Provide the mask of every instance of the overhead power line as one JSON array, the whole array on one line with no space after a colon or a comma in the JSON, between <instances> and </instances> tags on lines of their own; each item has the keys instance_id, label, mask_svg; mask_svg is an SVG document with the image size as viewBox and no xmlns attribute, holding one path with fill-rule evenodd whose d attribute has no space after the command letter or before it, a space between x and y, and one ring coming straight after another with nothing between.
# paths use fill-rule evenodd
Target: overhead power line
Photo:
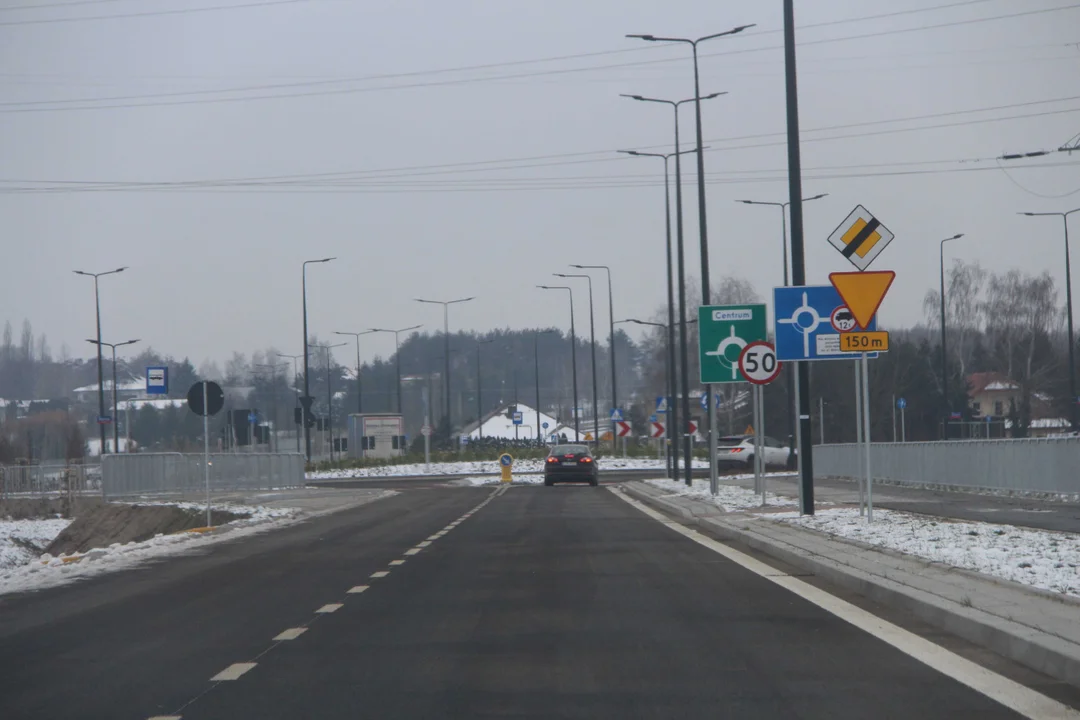
<instances>
[{"instance_id":1,"label":"overhead power line","mask_svg":"<svg viewBox=\"0 0 1080 720\"><path fill-rule=\"evenodd\" d=\"M0 21L0 27L67 23L161 16L182 15L197 13L246 9L262 7L310 3L312 0L262 0L262 1L239 4L211 6L152 11L146 11L90 16L76 16L5 21ZM66 3L47 6L35 6L36 8L49 7L60 7L66 5L91 4L85 1L80 3ZM18 8L4 8L8 10L13 10ZM20 9L27 9L27 5Z\"/></svg>"}]
</instances>

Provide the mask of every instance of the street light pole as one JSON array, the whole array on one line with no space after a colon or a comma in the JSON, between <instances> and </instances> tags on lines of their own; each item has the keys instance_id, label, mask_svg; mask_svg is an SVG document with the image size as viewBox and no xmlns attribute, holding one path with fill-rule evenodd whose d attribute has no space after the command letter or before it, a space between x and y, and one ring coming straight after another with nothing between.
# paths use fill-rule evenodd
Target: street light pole
<instances>
[{"instance_id":1,"label":"street light pole","mask_svg":"<svg viewBox=\"0 0 1080 720\"><path fill-rule=\"evenodd\" d=\"M277 353L278 357L293 359L294 371L293 383L296 400L296 407L300 407L300 398L296 380L299 373L297 365L298 360L304 355L289 355ZM300 438L300 428L296 428L296 439L297 453L301 453ZM301 419L303 423L305 415L302 410L301 415Z\"/></svg>"},{"instance_id":2,"label":"street light pole","mask_svg":"<svg viewBox=\"0 0 1080 720\"><path fill-rule=\"evenodd\" d=\"M483 415L482 406L482 390L481 367L481 355L480 350L482 345L494 342L494 339L483 340L477 339L477 399L478 421L478 439L482 440Z\"/></svg>"},{"instance_id":3,"label":"street light pole","mask_svg":"<svg viewBox=\"0 0 1080 720\"><path fill-rule=\"evenodd\" d=\"M336 344L314 345L310 346L324 349L326 356L327 388L328 407L327 408L327 426L326 431L329 438L329 450L330 462L333 463L334 459L334 442L332 418L333 416L333 402L331 376L330 353L331 349L347 346L347 342Z\"/></svg>"},{"instance_id":4,"label":"street light pole","mask_svg":"<svg viewBox=\"0 0 1080 720\"><path fill-rule=\"evenodd\" d=\"M538 289L553 290L567 290L570 301L572 370L573 400L572 413L574 420L575 442L580 441L580 436L578 412L578 392L576 358L576 334L574 317L573 298L572 288L568 286L548 286L538 285Z\"/></svg>"},{"instance_id":5,"label":"street light pole","mask_svg":"<svg viewBox=\"0 0 1080 720\"><path fill-rule=\"evenodd\" d=\"M644 102L653 102L671 105L674 110L675 132L675 146L674 150L676 171L676 223L677 245L679 310L679 343L681 388L681 418L676 419L671 430L676 438L683 438L684 467L686 471L685 481L688 486L692 484L692 441L689 431L690 406L689 399L689 368L686 311L685 272L685 258L683 238L682 204L681 191L681 171L678 111L680 105L697 99L693 98L677 101L673 101L649 98L638 95L623 95L629 98ZM699 99L711 99L727 93L719 92Z\"/></svg>"},{"instance_id":6,"label":"street light pole","mask_svg":"<svg viewBox=\"0 0 1080 720\"><path fill-rule=\"evenodd\" d=\"M789 411L787 421L787 426L789 445L789 458L795 459L796 437L797 399L795 393L794 363L788 363L785 370L788 396ZM789 287L789 260L787 226L787 211L790 201L780 203L748 200L738 200L737 202L750 205L755 205L777 207L781 209L782 224L783 270L783 283L784 287ZM817 195L802 199L803 203L827 197L828 193L821 193Z\"/></svg>"},{"instance_id":7,"label":"street light pole","mask_svg":"<svg viewBox=\"0 0 1080 720\"><path fill-rule=\"evenodd\" d=\"M117 375L117 369L116 348L133 344L139 342L139 338L118 343L109 343L98 340L87 339L87 341L98 346L99 354L101 346L106 346L112 348L112 391L113 437L114 441L113 450L114 453L119 453L118 412Z\"/></svg>"},{"instance_id":8,"label":"street light pole","mask_svg":"<svg viewBox=\"0 0 1080 720\"><path fill-rule=\"evenodd\" d=\"M273 426L273 438L274 442L270 445L270 450L276 452L280 450L277 446L279 440L278 431L278 427L280 419L279 414L279 407L277 402L276 381L277 369L288 367L288 363L261 363L253 365L256 369L256 373L252 373L258 378L257 371L262 370L269 370L271 373L271 395Z\"/></svg>"},{"instance_id":9,"label":"street light pole","mask_svg":"<svg viewBox=\"0 0 1080 720\"><path fill-rule=\"evenodd\" d=\"M113 270L99 273L92 273L74 269L75 274L92 277L94 281L96 320L96 338L98 349L97 365L99 396L99 415L98 419L100 442L99 454L104 456L106 443L106 431L101 419L105 414L105 407L103 381L103 369L101 321L99 286L98 279L102 276L119 273L127 269L127 265ZM112 422L116 422L115 416Z\"/></svg>"},{"instance_id":10,"label":"street light pole","mask_svg":"<svg viewBox=\"0 0 1080 720\"><path fill-rule=\"evenodd\" d=\"M463 303L475 299L475 296L448 301L439 301L416 298L414 300L421 303L442 305L444 312L445 372L446 376L443 383L445 398L445 409L447 436L449 437L452 428L451 409L450 372L450 348L448 324L448 307L452 304Z\"/></svg>"},{"instance_id":11,"label":"street light pole","mask_svg":"<svg viewBox=\"0 0 1080 720\"><path fill-rule=\"evenodd\" d=\"M321 258L323 259L304 261L302 265L302 279L303 337L304 385L304 395L301 399L302 413L302 422L305 440L305 450L306 460L310 463L311 455L311 445L310 428L307 423L313 398L310 396L309 373L309 346L306 294L306 268L307 264L324 263L332 261L334 257Z\"/></svg>"},{"instance_id":12,"label":"street light pole","mask_svg":"<svg viewBox=\"0 0 1080 720\"><path fill-rule=\"evenodd\" d=\"M666 345L665 362L666 392L671 396L673 392L674 379L673 366L672 339L671 324L658 323L636 319L626 319L615 322L617 324L628 323L659 328L666 331L665 336ZM666 453L668 460L667 475L677 481L677 464L669 462L673 457L670 451ZM665 438L665 445L670 445Z\"/></svg>"},{"instance_id":13,"label":"street light pole","mask_svg":"<svg viewBox=\"0 0 1080 720\"><path fill-rule=\"evenodd\" d=\"M1080 398L1077 394L1077 386L1073 313L1073 306L1071 284L1071 272L1070 253L1068 233L1068 217L1075 213L1080 212L1080 207L1063 213L1034 213L1026 212L1021 214L1029 216L1062 216L1064 232L1067 317L1067 338L1068 342L1070 427L1074 431L1080 429L1080 420L1078 420L1078 410L1080 410Z\"/></svg>"},{"instance_id":14,"label":"street light pole","mask_svg":"<svg viewBox=\"0 0 1080 720\"><path fill-rule=\"evenodd\" d=\"M612 278L610 267L603 265L570 265L578 269L601 269L606 272L609 295L609 313L610 347L609 351L611 368L612 410L619 408L617 397L615 334L614 320ZM617 444L614 421L612 421L612 446L613 454L616 450Z\"/></svg>"},{"instance_id":15,"label":"street light pole","mask_svg":"<svg viewBox=\"0 0 1080 720\"><path fill-rule=\"evenodd\" d=\"M594 420L594 441L598 449L600 444L599 423L599 413L596 359L596 350L593 297L591 280L591 276L584 274L567 274L555 273L554 276L565 278L582 278L587 279L589 291L590 324L591 344L591 361Z\"/></svg>"},{"instance_id":16,"label":"street light pole","mask_svg":"<svg viewBox=\"0 0 1080 720\"><path fill-rule=\"evenodd\" d=\"M944 265L943 252L945 243L963 237L962 233L940 240L939 250L940 268L940 313L941 335L941 359L942 389L944 405L943 426L942 424L943 439L948 440L948 426L951 410L948 392L948 381L946 331L946 315Z\"/></svg>"},{"instance_id":17,"label":"street light pole","mask_svg":"<svg viewBox=\"0 0 1080 720\"><path fill-rule=\"evenodd\" d=\"M541 425L540 412L540 390L538 348L538 339L541 334L551 334L556 331L550 329L548 330L538 331L534 333L534 357L535 379L535 395L536 427L538 444L542 442L543 437Z\"/></svg>"},{"instance_id":18,"label":"street light pole","mask_svg":"<svg viewBox=\"0 0 1080 720\"><path fill-rule=\"evenodd\" d=\"M360 356L360 336L373 333L376 330L369 330L360 332L346 332L334 331L335 334L354 337L356 344L356 359L357 399L357 414L363 414L362 403L362 387L361 372L362 368Z\"/></svg>"},{"instance_id":19,"label":"street light pole","mask_svg":"<svg viewBox=\"0 0 1080 720\"><path fill-rule=\"evenodd\" d=\"M397 330L374 328L370 332L393 333L395 338L396 383L396 394L397 410L398 414L403 414L402 404L401 365L399 337L400 333L419 329L423 325L417 325Z\"/></svg>"}]
</instances>

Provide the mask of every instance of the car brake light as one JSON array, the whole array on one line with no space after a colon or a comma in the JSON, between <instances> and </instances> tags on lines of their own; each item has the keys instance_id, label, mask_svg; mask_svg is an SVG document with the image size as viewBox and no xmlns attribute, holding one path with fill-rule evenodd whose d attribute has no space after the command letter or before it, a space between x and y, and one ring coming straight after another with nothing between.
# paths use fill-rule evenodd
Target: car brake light
<instances>
[{"instance_id":1,"label":"car brake light","mask_svg":"<svg viewBox=\"0 0 1080 720\"><path fill-rule=\"evenodd\" d=\"M737 448L732 448L730 452L733 453L739 453L743 451L743 448L739 447Z\"/></svg>"},{"instance_id":2,"label":"car brake light","mask_svg":"<svg viewBox=\"0 0 1080 720\"><path fill-rule=\"evenodd\" d=\"M592 462L592 459L589 457L584 457L579 460L584 463Z\"/></svg>"},{"instance_id":3,"label":"car brake light","mask_svg":"<svg viewBox=\"0 0 1080 720\"><path fill-rule=\"evenodd\" d=\"M558 458L550 456L545 460L549 463L556 463L558 462Z\"/></svg>"}]
</instances>

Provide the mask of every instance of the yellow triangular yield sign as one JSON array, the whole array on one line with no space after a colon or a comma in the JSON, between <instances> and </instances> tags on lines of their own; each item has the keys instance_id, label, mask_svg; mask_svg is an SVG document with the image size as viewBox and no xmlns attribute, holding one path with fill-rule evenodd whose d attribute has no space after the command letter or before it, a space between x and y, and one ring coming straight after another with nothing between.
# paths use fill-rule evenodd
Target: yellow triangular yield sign
<instances>
[{"instance_id":1,"label":"yellow triangular yield sign","mask_svg":"<svg viewBox=\"0 0 1080 720\"><path fill-rule=\"evenodd\" d=\"M851 312L860 328L867 329L895 277L895 271L866 271L864 272L839 272L830 274L830 280Z\"/></svg>"},{"instance_id":2,"label":"yellow triangular yield sign","mask_svg":"<svg viewBox=\"0 0 1080 720\"><path fill-rule=\"evenodd\" d=\"M748 425L745 431L744 432L745 435L754 435L755 433L754 429L753 429L752 425Z\"/></svg>"},{"instance_id":3,"label":"yellow triangular yield sign","mask_svg":"<svg viewBox=\"0 0 1080 720\"><path fill-rule=\"evenodd\" d=\"M585 441L592 441L593 439L592 433L587 432L584 436Z\"/></svg>"}]
</instances>

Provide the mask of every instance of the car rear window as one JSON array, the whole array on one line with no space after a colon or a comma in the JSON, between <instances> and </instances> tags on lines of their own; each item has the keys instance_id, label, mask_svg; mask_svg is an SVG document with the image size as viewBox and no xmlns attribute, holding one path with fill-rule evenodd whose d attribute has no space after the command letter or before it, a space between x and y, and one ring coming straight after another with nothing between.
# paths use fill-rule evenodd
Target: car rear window
<instances>
[{"instance_id":1,"label":"car rear window","mask_svg":"<svg viewBox=\"0 0 1080 720\"><path fill-rule=\"evenodd\" d=\"M588 454L589 451L587 447L582 445L565 445L561 446L556 446L551 449L550 454L555 455L582 454Z\"/></svg>"}]
</instances>

